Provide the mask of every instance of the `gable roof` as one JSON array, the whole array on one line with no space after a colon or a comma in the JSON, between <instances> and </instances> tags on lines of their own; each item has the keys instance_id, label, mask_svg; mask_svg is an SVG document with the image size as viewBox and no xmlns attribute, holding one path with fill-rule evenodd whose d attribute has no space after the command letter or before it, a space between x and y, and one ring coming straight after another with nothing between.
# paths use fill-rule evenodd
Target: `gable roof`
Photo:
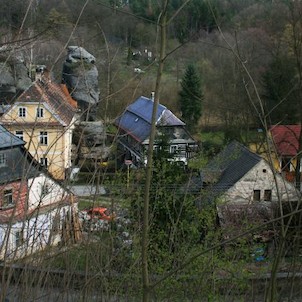
<instances>
[{"instance_id":1,"label":"gable roof","mask_svg":"<svg viewBox=\"0 0 302 302\"><path fill-rule=\"evenodd\" d=\"M1 125L0 126L0 150L3 149L15 147L24 145L25 143L25 142L11 133L5 128Z\"/></svg>"},{"instance_id":2,"label":"gable roof","mask_svg":"<svg viewBox=\"0 0 302 302\"><path fill-rule=\"evenodd\" d=\"M12 134L0 124L0 151L5 157L5 164L0 166L0 182L1 184L22 179L27 179L36 175L41 172L38 171L38 166L35 160L29 154L24 147L25 142Z\"/></svg>"},{"instance_id":3,"label":"gable roof","mask_svg":"<svg viewBox=\"0 0 302 302\"><path fill-rule=\"evenodd\" d=\"M46 103L48 108L50 108L51 112L65 125L69 125L75 113L75 108L68 103L68 98L64 92L59 84L54 83L50 81L41 81L37 80L26 90L18 97L17 101L24 103L39 102Z\"/></svg>"},{"instance_id":4,"label":"gable roof","mask_svg":"<svg viewBox=\"0 0 302 302\"><path fill-rule=\"evenodd\" d=\"M154 103L152 99L141 96L127 107L124 112L120 117L115 120L115 125L120 128L140 142L144 141L145 139L149 137L151 130L151 126L153 106ZM156 126L183 126L186 124L178 118L169 110L165 106L158 104L156 115Z\"/></svg>"},{"instance_id":5,"label":"gable roof","mask_svg":"<svg viewBox=\"0 0 302 302\"><path fill-rule=\"evenodd\" d=\"M252 152L247 148L241 144L234 141L228 145L213 159L212 159L201 173L202 181L205 182L215 182L211 189L217 193L222 193L229 189L256 165L263 159L258 155Z\"/></svg>"},{"instance_id":6,"label":"gable roof","mask_svg":"<svg viewBox=\"0 0 302 302\"><path fill-rule=\"evenodd\" d=\"M299 138L301 131L301 125L275 125L270 128L271 137L276 148L278 155L287 156L296 156L299 149Z\"/></svg>"}]
</instances>

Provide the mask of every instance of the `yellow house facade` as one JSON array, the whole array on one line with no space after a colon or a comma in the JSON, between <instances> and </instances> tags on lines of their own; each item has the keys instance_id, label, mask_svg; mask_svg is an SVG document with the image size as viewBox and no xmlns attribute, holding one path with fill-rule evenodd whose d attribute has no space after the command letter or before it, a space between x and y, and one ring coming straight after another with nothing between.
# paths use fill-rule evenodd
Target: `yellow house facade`
<instances>
[{"instance_id":1,"label":"yellow house facade","mask_svg":"<svg viewBox=\"0 0 302 302\"><path fill-rule=\"evenodd\" d=\"M282 173L286 180L293 182L296 181L295 176L296 178L297 158L299 152L299 139L301 132L301 125L272 125L267 134L268 136L268 141L269 145L264 142L256 144L251 144L250 149L259 154L267 160L272 162L274 169L280 173ZM301 173L301 166L300 171Z\"/></svg>"},{"instance_id":2,"label":"yellow house facade","mask_svg":"<svg viewBox=\"0 0 302 302\"><path fill-rule=\"evenodd\" d=\"M54 178L61 180L65 179L67 170L71 167L71 153L72 135L74 127L76 110L68 101L68 98L59 84L53 83L49 80L37 80L25 91L20 95L16 101L2 116L0 122L12 133L26 142L25 146L31 155L42 165L46 166L48 170Z\"/></svg>"}]
</instances>

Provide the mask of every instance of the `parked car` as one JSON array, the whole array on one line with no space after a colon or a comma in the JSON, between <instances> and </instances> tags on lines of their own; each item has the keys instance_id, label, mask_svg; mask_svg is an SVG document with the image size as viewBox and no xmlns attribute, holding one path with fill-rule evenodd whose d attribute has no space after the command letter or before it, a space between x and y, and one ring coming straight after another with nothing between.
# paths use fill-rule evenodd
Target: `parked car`
<instances>
[{"instance_id":1,"label":"parked car","mask_svg":"<svg viewBox=\"0 0 302 302\"><path fill-rule=\"evenodd\" d=\"M92 231L109 230L110 226L110 222L114 220L116 216L114 212L110 212L110 210L105 207L91 207L93 208L86 209L79 212L79 218L82 225L84 231Z\"/></svg>"},{"instance_id":2,"label":"parked car","mask_svg":"<svg viewBox=\"0 0 302 302\"><path fill-rule=\"evenodd\" d=\"M115 216L115 214L113 211L112 213L105 207L95 207L82 211L87 214L87 219L94 219L110 221L114 220Z\"/></svg>"}]
</instances>

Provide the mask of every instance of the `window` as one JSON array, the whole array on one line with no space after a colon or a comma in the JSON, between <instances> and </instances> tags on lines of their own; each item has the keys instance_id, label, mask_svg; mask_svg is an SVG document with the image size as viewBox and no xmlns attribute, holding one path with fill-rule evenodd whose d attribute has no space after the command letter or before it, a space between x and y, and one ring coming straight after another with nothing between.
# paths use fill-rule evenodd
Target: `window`
<instances>
[{"instance_id":1,"label":"window","mask_svg":"<svg viewBox=\"0 0 302 302\"><path fill-rule=\"evenodd\" d=\"M291 158L289 157L283 157L281 160L281 170L286 172L290 172L292 170L291 163Z\"/></svg>"},{"instance_id":2,"label":"window","mask_svg":"<svg viewBox=\"0 0 302 302\"><path fill-rule=\"evenodd\" d=\"M55 234L59 232L61 228L61 220L60 213L56 213L56 214L53 218L52 228L52 232L55 233Z\"/></svg>"},{"instance_id":3,"label":"window","mask_svg":"<svg viewBox=\"0 0 302 302\"><path fill-rule=\"evenodd\" d=\"M16 231L15 235L15 239L16 247L17 247L21 246L24 242L24 234L23 230L19 230L21 231Z\"/></svg>"},{"instance_id":4,"label":"window","mask_svg":"<svg viewBox=\"0 0 302 302\"><path fill-rule=\"evenodd\" d=\"M41 190L41 198L45 197L46 195L50 193L50 189L48 184L44 183L43 185L42 183Z\"/></svg>"},{"instance_id":5,"label":"window","mask_svg":"<svg viewBox=\"0 0 302 302\"><path fill-rule=\"evenodd\" d=\"M260 190L254 190L253 197L253 201L260 201Z\"/></svg>"},{"instance_id":6,"label":"window","mask_svg":"<svg viewBox=\"0 0 302 302\"><path fill-rule=\"evenodd\" d=\"M47 167L48 165L48 159L45 157L41 158L40 159L40 164L43 166Z\"/></svg>"},{"instance_id":7,"label":"window","mask_svg":"<svg viewBox=\"0 0 302 302\"><path fill-rule=\"evenodd\" d=\"M44 113L43 108L39 107L37 109L37 113L36 114L38 118L42 118L44 115Z\"/></svg>"},{"instance_id":8,"label":"window","mask_svg":"<svg viewBox=\"0 0 302 302\"><path fill-rule=\"evenodd\" d=\"M5 207L9 207L14 205L13 198L13 194L12 189L6 189L5 191L4 189L3 200L3 205L1 206Z\"/></svg>"},{"instance_id":9,"label":"window","mask_svg":"<svg viewBox=\"0 0 302 302\"><path fill-rule=\"evenodd\" d=\"M174 154L175 153L176 153L178 149L178 145L171 145L170 148L170 153Z\"/></svg>"},{"instance_id":10,"label":"window","mask_svg":"<svg viewBox=\"0 0 302 302\"><path fill-rule=\"evenodd\" d=\"M47 145L48 143L48 133L45 131L41 131L40 134L40 145Z\"/></svg>"},{"instance_id":11,"label":"window","mask_svg":"<svg viewBox=\"0 0 302 302\"><path fill-rule=\"evenodd\" d=\"M155 152L156 153L160 151L160 146L156 145L155 146L154 144L153 149Z\"/></svg>"},{"instance_id":12,"label":"window","mask_svg":"<svg viewBox=\"0 0 302 302\"><path fill-rule=\"evenodd\" d=\"M15 134L16 136L22 140L23 140L24 136L23 135L23 131L16 131Z\"/></svg>"},{"instance_id":13,"label":"window","mask_svg":"<svg viewBox=\"0 0 302 302\"><path fill-rule=\"evenodd\" d=\"M0 167L6 166L6 154L4 153L0 153Z\"/></svg>"},{"instance_id":14,"label":"window","mask_svg":"<svg viewBox=\"0 0 302 302\"><path fill-rule=\"evenodd\" d=\"M26 108L24 107L19 107L19 117L26 117Z\"/></svg>"},{"instance_id":15,"label":"window","mask_svg":"<svg viewBox=\"0 0 302 302\"><path fill-rule=\"evenodd\" d=\"M271 201L272 195L272 190L265 190L264 193L264 201Z\"/></svg>"}]
</instances>

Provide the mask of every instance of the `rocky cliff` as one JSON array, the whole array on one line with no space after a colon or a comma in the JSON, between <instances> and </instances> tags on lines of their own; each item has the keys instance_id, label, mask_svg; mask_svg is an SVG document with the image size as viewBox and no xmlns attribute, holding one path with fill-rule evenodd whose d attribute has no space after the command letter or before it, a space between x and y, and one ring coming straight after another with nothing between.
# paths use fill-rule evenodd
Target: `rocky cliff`
<instances>
[{"instance_id":1,"label":"rocky cliff","mask_svg":"<svg viewBox=\"0 0 302 302\"><path fill-rule=\"evenodd\" d=\"M63 67L62 80L67 86L71 95L78 103L79 108L82 110L82 120L96 120L96 112L99 101L99 95L100 93L98 79L98 71L95 65L96 58L83 48L78 46L69 46L67 50L68 52Z\"/></svg>"}]
</instances>

